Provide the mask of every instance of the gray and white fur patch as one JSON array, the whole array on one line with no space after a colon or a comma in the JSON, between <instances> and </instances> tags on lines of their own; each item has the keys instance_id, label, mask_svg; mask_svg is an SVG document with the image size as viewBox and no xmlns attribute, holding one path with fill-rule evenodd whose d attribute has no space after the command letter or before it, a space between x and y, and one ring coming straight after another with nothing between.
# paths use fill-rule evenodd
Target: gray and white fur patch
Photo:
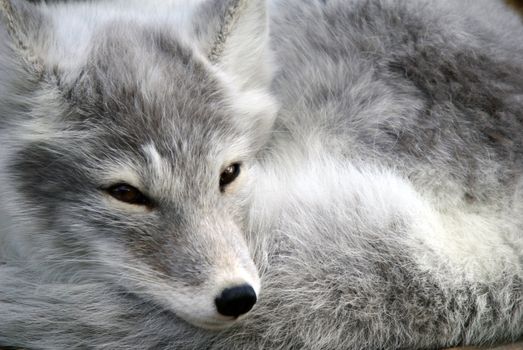
<instances>
[{"instance_id":1,"label":"gray and white fur patch","mask_svg":"<svg viewBox=\"0 0 523 350\"><path fill-rule=\"evenodd\" d=\"M0 321L0 346L45 349L410 349L491 344L515 340L523 336L523 23L501 1L285 0L126 0L29 3L19 0L0 0ZM223 290L240 285L250 285L258 300L251 311L237 318L221 315L215 303ZM107 189L119 184L130 185L150 199L144 206L115 199ZM221 176L227 168L239 171L226 187Z\"/></svg>"}]
</instances>

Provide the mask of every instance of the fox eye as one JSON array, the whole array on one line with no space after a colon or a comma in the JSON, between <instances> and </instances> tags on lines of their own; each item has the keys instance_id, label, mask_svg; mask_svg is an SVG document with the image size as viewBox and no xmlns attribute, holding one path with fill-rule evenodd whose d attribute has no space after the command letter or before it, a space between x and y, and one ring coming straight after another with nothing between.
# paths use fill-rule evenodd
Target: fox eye
<instances>
[{"instance_id":1,"label":"fox eye","mask_svg":"<svg viewBox=\"0 0 523 350\"><path fill-rule=\"evenodd\" d=\"M150 200L143 194L139 190L132 186L124 183L120 183L112 186L106 189L107 193L117 200L130 204L137 205L150 205Z\"/></svg>"},{"instance_id":2,"label":"fox eye","mask_svg":"<svg viewBox=\"0 0 523 350\"><path fill-rule=\"evenodd\" d=\"M220 176L219 184L221 192L222 191L223 191L225 187L234 181L238 176L240 172L240 163L233 163L224 169Z\"/></svg>"}]
</instances>

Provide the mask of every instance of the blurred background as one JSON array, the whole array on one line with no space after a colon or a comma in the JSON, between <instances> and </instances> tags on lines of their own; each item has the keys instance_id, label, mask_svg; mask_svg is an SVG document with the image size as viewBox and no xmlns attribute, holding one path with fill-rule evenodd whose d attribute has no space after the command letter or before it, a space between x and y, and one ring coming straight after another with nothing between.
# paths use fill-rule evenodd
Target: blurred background
<instances>
[{"instance_id":1,"label":"blurred background","mask_svg":"<svg viewBox=\"0 0 523 350\"><path fill-rule=\"evenodd\" d=\"M506 1L517 9L523 14L523 0L508 0Z\"/></svg>"}]
</instances>

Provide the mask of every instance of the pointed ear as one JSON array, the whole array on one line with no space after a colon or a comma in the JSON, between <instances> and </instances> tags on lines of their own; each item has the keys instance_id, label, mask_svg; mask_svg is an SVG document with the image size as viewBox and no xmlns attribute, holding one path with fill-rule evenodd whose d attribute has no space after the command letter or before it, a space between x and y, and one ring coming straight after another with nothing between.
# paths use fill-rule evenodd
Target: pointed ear
<instances>
[{"instance_id":1,"label":"pointed ear","mask_svg":"<svg viewBox=\"0 0 523 350\"><path fill-rule=\"evenodd\" d=\"M266 4L265 0L208 0L202 4L197 14L199 26L207 26L206 30L199 33L206 32L208 44L205 50L210 61L231 77L240 89L267 88L271 80L270 59L270 54L268 46L268 24Z\"/></svg>"},{"instance_id":2,"label":"pointed ear","mask_svg":"<svg viewBox=\"0 0 523 350\"><path fill-rule=\"evenodd\" d=\"M0 129L4 123L16 122L31 117L29 112L33 106L31 97L39 87L43 74L43 66L33 46L36 38L36 33L41 33L40 27L42 19L36 6L23 1L11 0L0 0Z\"/></svg>"},{"instance_id":3,"label":"pointed ear","mask_svg":"<svg viewBox=\"0 0 523 350\"><path fill-rule=\"evenodd\" d=\"M25 1L17 0L0 0L0 35L2 40L0 43L0 53L3 63L4 60L17 59L24 67L27 70L37 74L41 73L42 69L42 63L37 53L39 51L37 47L44 45L38 39L39 36L43 36L42 32L43 22L43 17L36 6ZM10 54L16 57L2 57ZM33 45L36 43L40 45Z\"/></svg>"}]
</instances>

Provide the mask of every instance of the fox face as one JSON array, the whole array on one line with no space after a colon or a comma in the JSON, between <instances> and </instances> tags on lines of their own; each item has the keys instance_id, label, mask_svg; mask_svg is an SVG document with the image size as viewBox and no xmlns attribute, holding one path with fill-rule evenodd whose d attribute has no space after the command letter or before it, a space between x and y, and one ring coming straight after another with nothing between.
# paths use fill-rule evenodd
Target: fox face
<instances>
[{"instance_id":1,"label":"fox face","mask_svg":"<svg viewBox=\"0 0 523 350\"><path fill-rule=\"evenodd\" d=\"M178 1L159 2L154 10L140 14L124 10L116 3L100 17L96 5L88 4L70 12L79 19L71 28L53 15L53 9L28 5L18 1L4 2L16 21L2 29L10 41L2 50L3 71L13 70L21 72L4 83L2 138L9 146L3 155L2 176L13 188L11 194L24 203L15 209L19 227L24 227L24 254L41 258L60 279L88 278L107 280L121 290L170 311L193 325L211 329L225 328L252 308L260 292L260 281L242 230L242 213L248 194L248 184L253 181L252 160L270 129L275 108L264 83L269 81L264 63L266 32L263 2L211 1L191 4ZM246 49L237 45L238 36L250 35L254 46ZM70 31L77 31L79 43L73 47Z\"/></svg>"}]
</instances>

